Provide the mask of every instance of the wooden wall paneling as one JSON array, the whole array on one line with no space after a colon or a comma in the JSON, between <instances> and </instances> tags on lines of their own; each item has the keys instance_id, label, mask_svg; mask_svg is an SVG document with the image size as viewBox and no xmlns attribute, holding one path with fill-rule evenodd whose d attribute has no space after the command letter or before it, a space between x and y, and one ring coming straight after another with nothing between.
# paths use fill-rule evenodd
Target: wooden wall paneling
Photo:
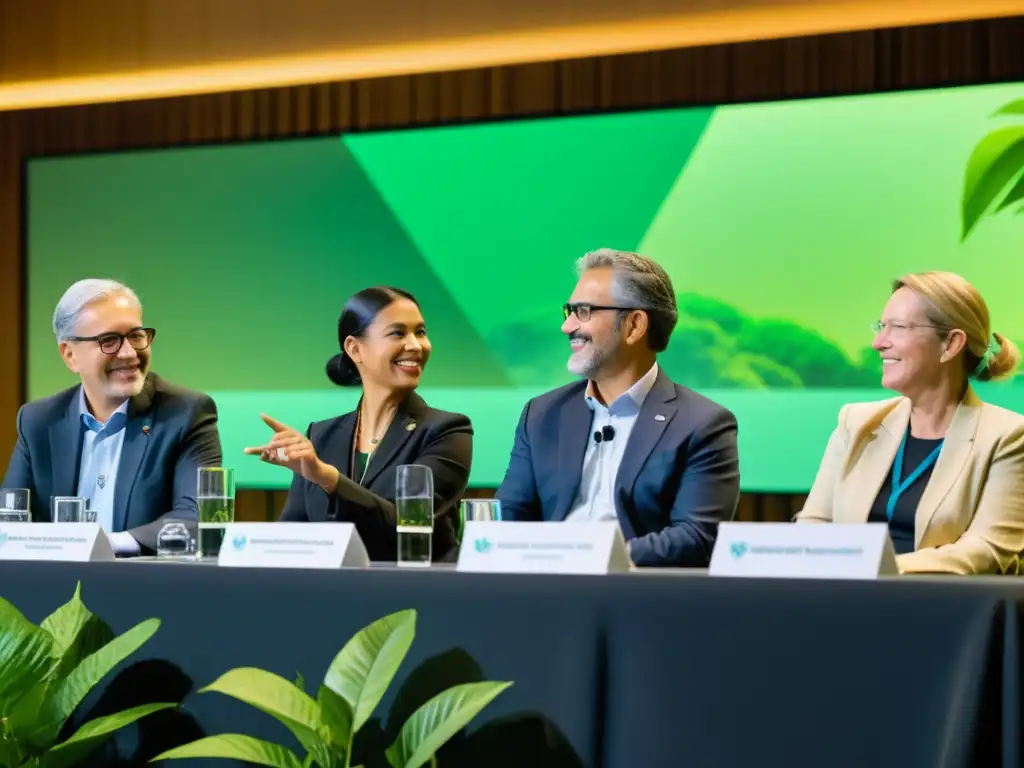
<instances>
[{"instance_id":1,"label":"wooden wall paneling","mask_svg":"<svg viewBox=\"0 0 1024 768\"><path fill-rule=\"evenodd\" d=\"M14 441L14 417L23 399L21 219L22 163L30 155L249 140L443 123L513 116L546 115L685 104L710 104L1017 80L1024 80L1024 17L1001 20L779 40L437 74L433 73L370 80L0 114L0 352L6 368L0 382L0 460L5 460ZM799 509L803 496L743 494L737 519L784 520ZM280 512L286 492L244 491L239 497L239 519L265 519ZM472 494L492 494L494 489L473 489Z\"/></svg>"},{"instance_id":2,"label":"wooden wall paneling","mask_svg":"<svg viewBox=\"0 0 1024 768\"><path fill-rule=\"evenodd\" d=\"M0 436L5 448L2 454L6 456L16 439L15 416L24 399L24 363L23 334L24 322L21 253L21 171L23 115L13 114L0 114L0 356L4 369L0 377Z\"/></svg>"}]
</instances>

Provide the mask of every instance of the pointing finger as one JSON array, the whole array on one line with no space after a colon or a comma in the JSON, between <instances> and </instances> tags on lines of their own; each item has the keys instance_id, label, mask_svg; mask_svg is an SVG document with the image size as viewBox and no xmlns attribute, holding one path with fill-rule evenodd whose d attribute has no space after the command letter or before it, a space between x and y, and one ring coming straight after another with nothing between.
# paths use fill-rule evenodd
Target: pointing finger
<instances>
[{"instance_id":1,"label":"pointing finger","mask_svg":"<svg viewBox=\"0 0 1024 768\"><path fill-rule=\"evenodd\" d=\"M261 414L262 420L271 428L278 432L285 431L290 429L288 426L266 414Z\"/></svg>"}]
</instances>

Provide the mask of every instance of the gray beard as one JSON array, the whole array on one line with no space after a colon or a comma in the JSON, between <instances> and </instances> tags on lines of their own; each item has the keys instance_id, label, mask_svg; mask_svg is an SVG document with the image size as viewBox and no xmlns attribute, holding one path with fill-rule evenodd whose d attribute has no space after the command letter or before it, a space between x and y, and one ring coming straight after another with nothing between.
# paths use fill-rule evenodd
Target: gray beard
<instances>
[{"instance_id":1,"label":"gray beard","mask_svg":"<svg viewBox=\"0 0 1024 768\"><path fill-rule=\"evenodd\" d=\"M587 342L590 346L588 358L581 360L574 360L571 356L567 363L567 368L570 373L583 378L594 379L607 361L618 350L618 345L613 345L603 348L595 348L592 342Z\"/></svg>"}]
</instances>

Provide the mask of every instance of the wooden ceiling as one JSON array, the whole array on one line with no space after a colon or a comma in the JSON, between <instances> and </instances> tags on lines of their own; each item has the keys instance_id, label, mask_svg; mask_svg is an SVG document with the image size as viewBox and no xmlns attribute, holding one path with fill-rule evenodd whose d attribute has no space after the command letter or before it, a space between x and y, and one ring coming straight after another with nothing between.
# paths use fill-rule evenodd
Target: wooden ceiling
<instances>
[{"instance_id":1,"label":"wooden ceiling","mask_svg":"<svg viewBox=\"0 0 1024 768\"><path fill-rule=\"evenodd\" d=\"M435 72L837 32L1011 16L1024 13L1024 0L635 0L373 0L77 0L0 0L0 110L118 101Z\"/></svg>"}]
</instances>

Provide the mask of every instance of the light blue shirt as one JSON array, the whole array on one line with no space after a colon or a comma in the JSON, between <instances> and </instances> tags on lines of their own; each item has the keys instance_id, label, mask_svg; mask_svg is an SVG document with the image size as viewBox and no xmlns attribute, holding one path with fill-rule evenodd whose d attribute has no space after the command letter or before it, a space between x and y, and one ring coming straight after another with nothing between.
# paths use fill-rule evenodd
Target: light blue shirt
<instances>
[{"instance_id":1,"label":"light blue shirt","mask_svg":"<svg viewBox=\"0 0 1024 768\"><path fill-rule=\"evenodd\" d=\"M595 398L591 381L588 385L585 399L593 414L590 430L591 434L602 430L607 425L614 429L613 440L597 443L591 436L584 458L579 491L566 518L567 522L580 522L618 520L614 500L615 481L632 430L643 404L654 385L658 374L658 366L656 362L650 370L607 407Z\"/></svg>"},{"instance_id":2,"label":"light blue shirt","mask_svg":"<svg viewBox=\"0 0 1024 768\"><path fill-rule=\"evenodd\" d=\"M85 429L82 443L77 495L88 500L89 509L96 512L97 522L110 537L116 552L138 551L138 544L127 532L113 533L113 521L115 490L128 416L129 400L125 401L111 416L106 423L101 422L90 413L85 399L84 388L79 388L79 414Z\"/></svg>"}]
</instances>

